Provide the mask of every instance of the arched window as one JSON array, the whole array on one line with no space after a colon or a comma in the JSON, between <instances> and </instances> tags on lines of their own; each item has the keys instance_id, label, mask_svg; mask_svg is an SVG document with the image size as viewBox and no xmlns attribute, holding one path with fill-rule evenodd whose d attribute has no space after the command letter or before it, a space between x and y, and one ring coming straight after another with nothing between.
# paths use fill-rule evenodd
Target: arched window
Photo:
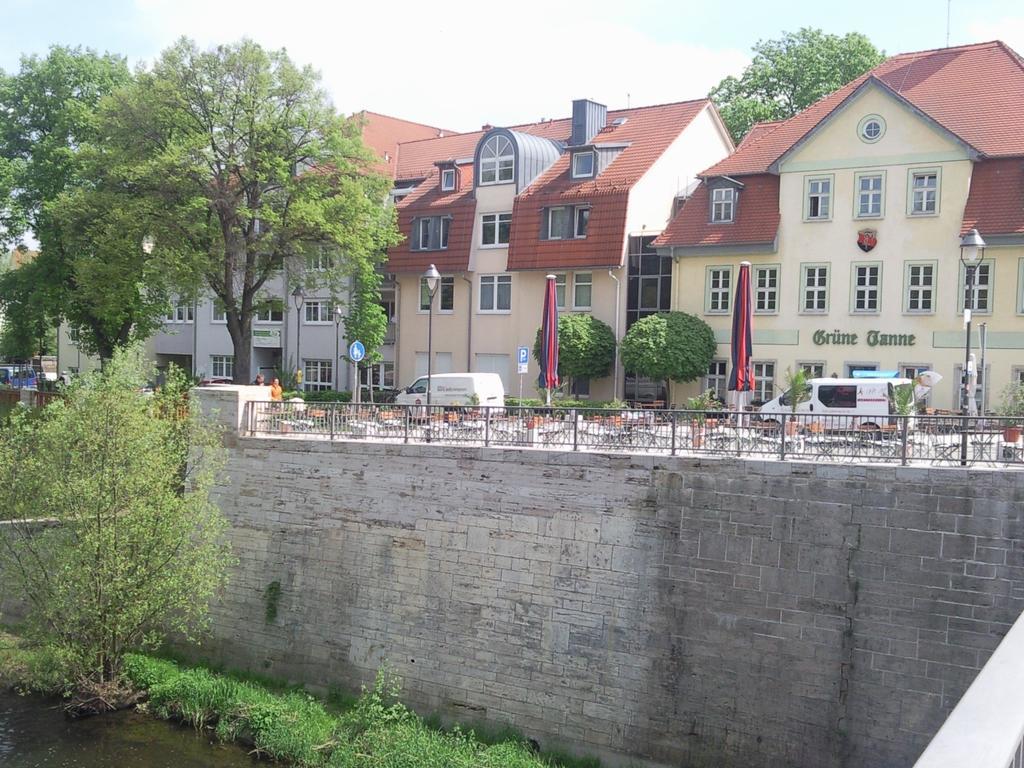
<instances>
[{"instance_id":1,"label":"arched window","mask_svg":"<svg viewBox=\"0 0 1024 768\"><path fill-rule=\"evenodd\" d=\"M491 137L484 144L480 153L479 181L480 185L504 183L513 181L515 156L512 142L505 136L499 134Z\"/></svg>"}]
</instances>

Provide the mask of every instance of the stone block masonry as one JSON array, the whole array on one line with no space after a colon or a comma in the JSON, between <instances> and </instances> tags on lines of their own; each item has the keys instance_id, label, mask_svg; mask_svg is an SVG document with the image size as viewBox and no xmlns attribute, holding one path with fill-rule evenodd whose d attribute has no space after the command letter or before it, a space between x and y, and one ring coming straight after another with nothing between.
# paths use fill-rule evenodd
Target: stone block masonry
<instances>
[{"instance_id":1,"label":"stone block masonry","mask_svg":"<svg viewBox=\"0 0 1024 768\"><path fill-rule=\"evenodd\" d=\"M404 677L406 696L415 707L461 719L511 723L544 745L561 744L592 753L629 756L676 766L838 768L910 766L1024 606L1024 473L851 466L281 439L234 438L219 502L230 518L238 566L216 613L210 653L226 662L325 687L368 682L385 659ZM273 580L282 584L277 619L266 623L265 591Z\"/></svg>"}]
</instances>

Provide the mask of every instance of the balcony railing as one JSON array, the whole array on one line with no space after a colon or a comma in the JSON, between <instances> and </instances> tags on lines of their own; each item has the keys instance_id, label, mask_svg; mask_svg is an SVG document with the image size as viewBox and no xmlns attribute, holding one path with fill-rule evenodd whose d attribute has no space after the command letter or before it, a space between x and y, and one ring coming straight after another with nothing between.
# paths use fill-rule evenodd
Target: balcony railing
<instances>
[{"instance_id":1,"label":"balcony railing","mask_svg":"<svg viewBox=\"0 0 1024 768\"><path fill-rule=\"evenodd\" d=\"M769 418L750 413L559 408L369 405L292 402L249 402L245 421L249 435L318 437L328 439L486 446L530 447L580 451L738 456L817 461L1024 468L1024 449L1018 420L952 416L864 416L774 415Z\"/></svg>"}]
</instances>

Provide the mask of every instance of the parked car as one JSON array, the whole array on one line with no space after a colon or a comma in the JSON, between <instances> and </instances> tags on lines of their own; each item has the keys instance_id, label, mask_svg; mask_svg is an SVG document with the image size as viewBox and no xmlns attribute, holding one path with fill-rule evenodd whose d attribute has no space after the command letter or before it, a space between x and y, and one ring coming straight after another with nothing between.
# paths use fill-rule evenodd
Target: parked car
<instances>
[{"instance_id":1,"label":"parked car","mask_svg":"<svg viewBox=\"0 0 1024 768\"><path fill-rule=\"evenodd\" d=\"M504 390L502 380L497 373L455 373L435 374L430 377L432 405L446 406L473 405L499 407L504 408ZM399 405L425 405L428 377L421 376L395 398L395 403Z\"/></svg>"},{"instance_id":2,"label":"parked car","mask_svg":"<svg viewBox=\"0 0 1024 768\"><path fill-rule=\"evenodd\" d=\"M37 387L38 379L36 371L30 366L18 364L5 364L0 366L0 385L20 389Z\"/></svg>"},{"instance_id":3,"label":"parked car","mask_svg":"<svg viewBox=\"0 0 1024 768\"><path fill-rule=\"evenodd\" d=\"M904 378L817 378L808 380L809 398L796 406L796 414L802 417L801 423L818 423L828 428L843 428L854 427L877 428L890 422L889 418L894 412L892 406L892 387L914 383L917 399L923 398L931 388L930 384L942 378L930 371L930 376L926 379L922 376L915 380ZM774 417L792 414L793 410L787 394L783 393L760 406L761 421L766 422L774 421Z\"/></svg>"}]
</instances>

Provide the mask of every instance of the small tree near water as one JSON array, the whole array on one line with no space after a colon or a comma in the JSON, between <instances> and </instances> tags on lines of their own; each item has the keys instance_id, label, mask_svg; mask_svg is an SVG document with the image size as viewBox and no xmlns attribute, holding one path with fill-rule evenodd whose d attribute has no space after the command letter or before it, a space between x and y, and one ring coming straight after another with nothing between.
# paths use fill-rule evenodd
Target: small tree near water
<instances>
[{"instance_id":1,"label":"small tree near water","mask_svg":"<svg viewBox=\"0 0 1024 768\"><path fill-rule=\"evenodd\" d=\"M0 565L10 593L28 605L28 630L41 641L58 647L68 661L69 684L107 703L110 686L117 681L124 653L158 644L169 631L191 638L205 624L209 601L223 584L231 553L225 540L226 521L209 496L221 459L219 435L190 409L184 384L175 379L161 392L148 396L140 390L146 376L136 350L117 354L105 372L88 376L42 412L17 415L0 437L0 495L4 500L0 530Z\"/></svg>"}]
</instances>

